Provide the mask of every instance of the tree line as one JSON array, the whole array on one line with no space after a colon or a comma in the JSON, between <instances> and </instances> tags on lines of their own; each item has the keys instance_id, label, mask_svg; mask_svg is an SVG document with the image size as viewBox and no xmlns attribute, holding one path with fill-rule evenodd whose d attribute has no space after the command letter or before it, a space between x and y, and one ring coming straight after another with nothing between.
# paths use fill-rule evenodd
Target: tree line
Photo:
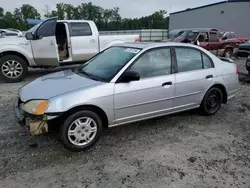
<instances>
[{"instance_id":1,"label":"tree line","mask_svg":"<svg viewBox=\"0 0 250 188\"><path fill-rule=\"evenodd\" d=\"M9 28L15 28L21 30L26 30L32 27L27 24L26 19L39 19L43 18L57 17L61 20L67 19L82 20L82 19L89 20L93 20L97 26L100 31L115 30L120 30L143 29L167 29L168 27L169 17L166 16L167 11L163 10L157 11L150 15L139 18L135 18L131 19L127 18L122 18L119 13L119 7L115 7L112 9L105 9L99 6L93 4L90 2L88 3L83 3L77 6L70 4L60 3L56 4L56 10L52 10L46 5L44 9L44 13L43 16L38 12L36 8L31 5L27 4L23 4L20 8L16 8L13 12L5 11L4 8L0 7L0 29Z\"/></svg>"}]
</instances>

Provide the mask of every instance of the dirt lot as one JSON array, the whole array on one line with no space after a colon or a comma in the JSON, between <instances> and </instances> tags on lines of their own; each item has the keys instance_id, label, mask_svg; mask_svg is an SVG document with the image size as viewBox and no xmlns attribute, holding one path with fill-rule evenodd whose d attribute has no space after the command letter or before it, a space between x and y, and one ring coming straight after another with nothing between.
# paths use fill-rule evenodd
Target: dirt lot
<instances>
[{"instance_id":1,"label":"dirt lot","mask_svg":"<svg viewBox=\"0 0 250 188\"><path fill-rule=\"evenodd\" d=\"M22 128L14 122L13 104L18 88L42 74L46 74L50 71L35 71L23 83L10 84L0 83L0 187L22 187L26 188L31 187L41 188L48 187L103 187L107 188L122 187L140 187L189 188L198 187L202 188L221 187L243 188L250 187L250 94L250 85L242 83L241 88L236 98L232 100L226 105L213 117L203 117L194 111L124 126L106 130L98 143L91 149L85 152L73 153L66 151L53 135L34 137L26 136ZM244 60L238 60L237 63L242 71L244 70Z\"/></svg>"}]
</instances>

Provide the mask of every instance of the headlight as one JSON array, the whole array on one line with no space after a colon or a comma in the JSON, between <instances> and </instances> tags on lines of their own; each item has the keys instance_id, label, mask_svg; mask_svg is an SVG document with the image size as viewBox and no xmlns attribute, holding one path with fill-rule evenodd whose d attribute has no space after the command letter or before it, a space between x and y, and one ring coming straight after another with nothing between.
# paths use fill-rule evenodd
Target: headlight
<instances>
[{"instance_id":1,"label":"headlight","mask_svg":"<svg viewBox=\"0 0 250 188\"><path fill-rule=\"evenodd\" d=\"M47 100L32 100L34 101L30 101L24 104L22 108L24 111L30 114L39 115L43 115L47 109L49 105L50 102Z\"/></svg>"}]
</instances>

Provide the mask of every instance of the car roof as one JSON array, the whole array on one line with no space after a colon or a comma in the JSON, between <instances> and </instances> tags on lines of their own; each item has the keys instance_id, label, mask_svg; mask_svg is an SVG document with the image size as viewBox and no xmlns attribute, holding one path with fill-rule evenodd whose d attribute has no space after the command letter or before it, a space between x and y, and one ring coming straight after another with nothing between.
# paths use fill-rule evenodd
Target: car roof
<instances>
[{"instance_id":1,"label":"car roof","mask_svg":"<svg viewBox=\"0 0 250 188\"><path fill-rule=\"evenodd\" d=\"M175 29L170 31L170 32L174 32L189 31L195 30L204 31L218 31L218 29L214 28L183 28L181 29Z\"/></svg>"},{"instance_id":2,"label":"car roof","mask_svg":"<svg viewBox=\"0 0 250 188\"><path fill-rule=\"evenodd\" d=\"M192 44L191 44L176 42L133 42L131 43L123 43L115 45L114 46L126 47L131 48L137 48L142 49L149 48L162 47L179 46L196 46Z\"/></svg>"}]
</instances>

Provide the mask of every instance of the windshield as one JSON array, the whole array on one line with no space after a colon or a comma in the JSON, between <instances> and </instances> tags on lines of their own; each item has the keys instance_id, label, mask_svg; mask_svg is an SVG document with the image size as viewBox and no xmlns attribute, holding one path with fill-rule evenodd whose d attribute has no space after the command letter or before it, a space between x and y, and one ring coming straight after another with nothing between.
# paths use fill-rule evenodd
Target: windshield
<instances>
[{"instance_id":1,"label":"windshield","mask_svg":"<svg viewBox=\"0 0 250 188\"><path fill-rule=\"evenodd\" d=\"M176 30L172 30L174 31L170 31L169 34L169 38L172 39L170 38L175 38L182 34L184 31L177 32Z\"/></svg>"},{"instance_id":2,"label":"windshield","mask_svg":"<svg viewBox=\"0 0 250 188\"><path fill-rule=\"evenodd\" d=\"M90 78L95 80L107 82L111 80L121 69L124 66L139 52L140 52L140 49L135 48L123 47L112 47L104 51L92 59L88 62L82 65L77 69L76 68L76 73L78 73L81 75L86 76Z\"/></svg>"},{"instance_id":3,"label":"windshield","mask_svg":"<svg viewBox=\"0 0 250 188\"><path fill-rule=\"evenodd\" d=\"M224 34L224 32L219 32L219 37L221 38Z\"/></svg>"},{"instance_id":4,"label":"windshield","mask_svg":"<svg viewBox=\"0 0 250 188\"><path fill-rule=\"evenodd\" d=\"M248 40L247 43L250 43L250 40Z\"/></svg>"},{"instance_id":5,"label":"windshield","mask_svg":"<svg viewBox=\"0 0 250 188\"><path fill-rule=\"evenodd\" d=\"M175 37L178 37L184 33L184 31L179 32L178 35L177 33Z\"/></svg>"},{"instance_id":6,"label":"windshield","mask_svg":"<svg viewBox=\"0 0 250 188\"><path fill-rule=\"evenodd\" d=\"M200 32L188 31L184 31L182 34L177 37L178 38L186 38L192 41L194 41L199 33Z\"/></svg>"}]
</instances>

